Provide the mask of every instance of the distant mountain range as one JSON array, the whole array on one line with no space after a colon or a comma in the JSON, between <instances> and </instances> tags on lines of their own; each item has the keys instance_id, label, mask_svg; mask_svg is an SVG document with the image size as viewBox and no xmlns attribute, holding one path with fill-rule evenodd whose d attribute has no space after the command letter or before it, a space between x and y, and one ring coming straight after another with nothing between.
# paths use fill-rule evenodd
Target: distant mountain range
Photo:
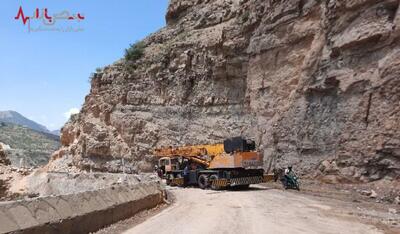
<instances>
[{"instance_id":1,"label":"distant mountain range","mask_svg":"<svg viewBox=\"0 0 400 234\"><path fill-rule=\"evenodd\" d=\"M0 122L0 143L5 145L7 156L10 159L13 166L21 166L34 167L44 165L48 162L51 155L54 152L60 147L60 138L54 134L33 130L27 127L11 123ZM24 165L20 165L22 161Z\"/></svg>"},{"instance_id":2,"label":"distant mountain range","mask_svg":"<svg viewBox=\"0 0 400 234\"><path fill-rule=\"evenodd\" d=\"M55 135L60 136L61 132L60 130L54 130L50 132L51 134Z\"/></svg>"},{"instance_id":3,"label":"distant mountain range","mask_svg":"<svg viewBox=\"0 0 400 234\"><path fill-rule=\"evenodd\" d=\"M14 111L0 111L0 122L9 123L10 123L26 127L33 130L45 133L49 133L55 135L60 135L59 130L53 131L48 130L46 127L33 121Z\"/></svg>"}]
</instances>

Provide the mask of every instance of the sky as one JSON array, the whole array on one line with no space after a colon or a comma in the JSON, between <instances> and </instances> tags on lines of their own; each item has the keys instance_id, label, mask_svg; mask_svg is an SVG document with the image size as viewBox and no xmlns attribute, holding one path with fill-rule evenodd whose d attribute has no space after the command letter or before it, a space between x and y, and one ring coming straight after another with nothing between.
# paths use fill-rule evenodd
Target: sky
<instances>
[{"instance_id":1,"label":"sky","mask_svg":"<svg viewBox=\"0 0 400 234\"><path fill-rule=\"evenodd\" d=\"M29 118L54 130L61 128L68 119L69 115L78 111L90 89L89 76L96 68L105 66L114 62L123 57L125 48L161 28L165 25L165 16L168 0L23 0L2 0L0 4L0 110L14 110ZM35 8L39 8L39 17L44 15L44 11L47 7L47 17L60 17L49 26L50 21L35 19ZM33 18L23 24L22 17L15 19L21 6L24 14ZM66 11L71 16L71 20L61 19ZM30 22L30 33L27 27ZM49 29L58 31L44 31Z\"/></svg>"}]
</instances>

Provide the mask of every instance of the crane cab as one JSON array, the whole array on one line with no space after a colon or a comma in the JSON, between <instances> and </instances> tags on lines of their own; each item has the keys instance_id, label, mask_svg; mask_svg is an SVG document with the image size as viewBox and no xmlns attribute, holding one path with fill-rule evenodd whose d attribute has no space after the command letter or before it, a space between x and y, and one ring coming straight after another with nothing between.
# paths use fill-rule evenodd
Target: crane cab
<instances>
[{"instance_id":1,"label":"crane cab","mask_svg":"<svg viewBox=\"0 0 400 234\"><path fill-rule=\"evenodd\" d=\"M163 157L164 158L160 158L158 162L158 168L162 170L163 172L163 174L177 170L181 169L180 168L181 163L179 159L180 158Z\"/></svg>"}]
</instances>

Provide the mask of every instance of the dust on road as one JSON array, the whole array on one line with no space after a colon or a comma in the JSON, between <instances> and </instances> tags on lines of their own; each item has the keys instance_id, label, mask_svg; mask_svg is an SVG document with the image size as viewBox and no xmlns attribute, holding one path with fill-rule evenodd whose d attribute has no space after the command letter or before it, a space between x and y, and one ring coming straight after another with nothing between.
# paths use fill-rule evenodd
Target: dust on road
<instances>
[{"instance_id":1,"label":"dust on road","mask_svg":"<svg viewBox=\"0 0 400 234\"><path fill-rule=\"evenodd\" d=\"M151 233L166 234L189 233L193 234L200 233L285 233L316 233L320 234L331 233L364 233L382 233L373 226L361 223L352 216L334 212L334 207L300 194L273 189L269 189L257 185L253 189L242 191L221 191L203 190L196 188L189 188L185 189L175 188L170 190L176 198L176 202L171 207L123 233L129 234L134 233Z\"/></svg>"}]
</instances>

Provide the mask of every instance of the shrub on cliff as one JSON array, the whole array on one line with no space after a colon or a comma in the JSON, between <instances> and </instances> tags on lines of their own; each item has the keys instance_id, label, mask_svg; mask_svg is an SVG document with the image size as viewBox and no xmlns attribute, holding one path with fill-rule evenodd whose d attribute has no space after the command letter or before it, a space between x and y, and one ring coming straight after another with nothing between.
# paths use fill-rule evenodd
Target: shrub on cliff
<instances>
[{"instance_id":1,"label":"shrub on cliff","mask_svg":"<svg viewBox=\"0 0 400 234\"><path fill-rule=\"evenodd\" d=\"M139 59L143 56L145 47L145 44L142 42L138 42L134 44L131 44L129 48L127 49L125 49L125 59L128 61L135 61Z\"/></svg>"}]
</instances>

